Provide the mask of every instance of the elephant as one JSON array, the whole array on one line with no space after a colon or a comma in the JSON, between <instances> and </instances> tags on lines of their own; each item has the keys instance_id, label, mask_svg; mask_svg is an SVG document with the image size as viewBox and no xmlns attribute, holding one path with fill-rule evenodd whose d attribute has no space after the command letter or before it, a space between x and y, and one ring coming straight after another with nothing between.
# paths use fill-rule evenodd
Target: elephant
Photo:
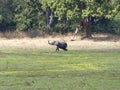
<instances>
[{"instance_id":1,"label":"elephant","mask_svg":"<svg viewBox=\"0 0 120 90\"><path fill-rule=\"evenodd\" d=\"M67 43L62 41L49 41L48 39L48 44L57 46L56 49L56 51L59 51L59 48L65 50L63 51L67 51L66 47L67 49Z\"/></svg>"}]
</instances>

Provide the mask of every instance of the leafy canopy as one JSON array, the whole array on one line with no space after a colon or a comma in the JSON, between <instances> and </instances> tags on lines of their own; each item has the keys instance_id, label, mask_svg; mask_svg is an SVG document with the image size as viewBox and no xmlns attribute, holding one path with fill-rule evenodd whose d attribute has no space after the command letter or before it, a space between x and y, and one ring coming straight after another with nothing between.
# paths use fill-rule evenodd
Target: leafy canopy
<instances>
[{"instance_id":1,"label":"leafy canopy","mask_svg":"<svg viewBox=\"0 0 120 90\"><path fill-rule=\"evenodd\" d=\"M69 19L77 19L84 18L89 16L96 17L101 17L110 18L114 17L119 10L120 10L120 1L118 0L40 0L43 6L42 7L45 11L46 7L48 7L49 6L52 10L55 16L59 17L59 19L63 19L61 18L65 17Z\"/></svg>"}]
</instances>

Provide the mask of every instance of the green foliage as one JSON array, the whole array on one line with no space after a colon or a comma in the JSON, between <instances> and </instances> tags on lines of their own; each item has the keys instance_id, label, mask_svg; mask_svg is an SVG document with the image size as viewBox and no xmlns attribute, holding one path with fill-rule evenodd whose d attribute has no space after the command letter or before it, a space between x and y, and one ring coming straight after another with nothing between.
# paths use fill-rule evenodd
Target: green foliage
<instances>
[{"instance_id":1,"label":"green foliage","mask_svg":"<svg viewBox=\"0 0 120 90\"><path fill-rule=\"evenodd\" d=\"M25 16L21 15L17 15L15 16L18 23L17 24L16 28L19 30L26 30L31 27L30 26L31 21L28 17L28 20Z\"/></svg>"},{"instance_id":2,"label":"green foliage","mask_svg":"<svg viewBox=\"0 0 120 90\"><path fill-rule=\"evenodd\" d=\"M107 33L120 34L120 11L112 20L103 18L103 19L100 20L99 23L95 24L94 23L90 26L93 26L91 28L93 32L100 32Z\"/></svg>"},{"instance_id":3,"label":"green foliage","mask_svg":"<svg viewBox=\"0 0 120 90\"><path fill-rule=\"evenodd\" d=\"M54 17L58 17L58 21L62 21L62 25L61 23L56 23L59 25L54 25L61 30L66 25L67 27L67 23L64 23L64 21L67 22L73 22L77 24L82 18L91 17L99 19L99 21L104 18L104 19L108 20L106 19L113 19L114 17L118 12L120 7L119 2L120 4L119 0L104 0L106 1L102 0L80 0L82 1L78 0L61 0L63 1L57 0L53 0L49 1L45 0L42 0L44 4L43 7L44 10L45 8L45 7L49 6L54 14ZM104 31L105 29L105 32L112 32L114 31L108 28L111 27L107 24L109 24L109 22L104 23L103 21L101 24L101 22L98 23L100 24L96 26L99 27L97 31ZM69 27L73 26L71 25L73 24L69 24ZM109 26L106 28L105 24L106 24ZM75 28L71 28L71 30L75 30ZM104 26L104 28L102 24L103 22ZM92 27L95 25L91 26ZM102 29L104 30L99 30Z\"/></svg>"},{"instance_id":4,"label":"green foliage","mask_svg":"<svg viewBox=\"0 0 120 90\"><path fill-rule=\"evenodd\" d=\"M37 29L41 29L41 30L45 28L45 17L42 15L44 15L41 8L41 2L40 4L39 0L27 0L23 2L25 3L24 4L18 5L16 10L17 14L15 16L17 24L17 27L15 27L19 30L24 30Z\"/></svg>"},{"instance_id":5,"label":"green foliage","mask_svg":"<svg viewBox=\"0 0 120 90\"><path fill-rule=\"evenodd\" d=\"M99 19L100 22L102 18L109 19L109 20L114 18L117 14L120 9L120 1L118 0L1 0L0 3L0 30L9 29L9 27L13 26L17 30L40 30L45 31L47 28L47 18L53 18L52 25L51 27L53 32L57 30L54 29L58 29L63 32L76 30L75 29L75 25L79 24L82 19L87 17L91 17ZM52 16L47 17L46 12L46 11L48 7L50 8L52 15ZM118 33L119 32L119 28L114 29L114 31ZM115 27L119 26L116 24L111 24L114 25L115 25ZM96 25L99 26L103 26L101 25ZM119 23L118 20L117 22ZM114 23L116 22L111 22ZM100 27L98 30L99 31ZM109 25L109 22L108 23ZM61 30L62 29L64 30Z\"/></svg>"},{"instance_id":6,"label":"green foliage","mask_svg":"<svg viewBox=\"0 0 120 90\"><path fill-rule=\"evenodd\" d=\"M112 27L113 25L113 30L115 33L120 35L120 11L114 18L112 23L113 23Z\"/></svg>"},{"instance_id":7,"label":"green foliage","mask_svg":"<svg viewBox=\"0 0 120 90\"><path fill-rule=\"evenodd\" d=\"M69 29L69 25L65 24L67 23L63 23L59 22L61 23L57 23L53 29L54 31L55 32L63 34L67 33Z\"/></svg>"},{"instance_id":8,"label":"green foliage","mask_svg":"<svg viewBox=\"0 0 120 90\"><path fill-rule=\"evenodd\" d=\"M6 29L9 29L14 23L14 13L15 15L14 10L13 0L0 0L0 30L4 30L3 31Z\"/></svg>"}]
</instances>

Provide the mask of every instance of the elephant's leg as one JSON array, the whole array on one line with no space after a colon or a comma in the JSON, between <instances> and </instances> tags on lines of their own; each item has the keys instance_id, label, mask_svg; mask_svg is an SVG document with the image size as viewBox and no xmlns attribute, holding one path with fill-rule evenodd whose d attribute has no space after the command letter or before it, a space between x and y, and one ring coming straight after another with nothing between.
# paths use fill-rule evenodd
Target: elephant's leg
<instances>
[{"instance_id":1,"label":"elephant's leg","mask_svg":"<svg viewBox=\"0 0 120 90\"><path fill-rule=\"evenodd\" d=\"M58 48L57 46L56 51L59 51L59 47Z\"/></svg>"}]
</instances>

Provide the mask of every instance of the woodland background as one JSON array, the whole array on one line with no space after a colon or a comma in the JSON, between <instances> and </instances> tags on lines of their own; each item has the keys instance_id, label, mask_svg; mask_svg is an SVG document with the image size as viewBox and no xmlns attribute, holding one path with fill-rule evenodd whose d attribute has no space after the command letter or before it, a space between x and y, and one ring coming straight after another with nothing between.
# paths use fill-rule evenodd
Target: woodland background
<instances>
[{"instance_id":1,"label":"woodland background","mask_svg":"<svg viewBox=\"0 0 120 90\"><path fill-rule=\"evenodd\" d=\"M73 33L78 25L83 28L78 28L80 29L79 32L84 32L87 37L91 36L91 33L96 32L94 33L98 33L100 32L105 33L120 34L120 0L0 0L0 31L3 32L20 31L29 32L33 32L35 31L41 35L46 34L52 34L56 33L63 34L72 32Z\"/></svg>"}]
</instances>

